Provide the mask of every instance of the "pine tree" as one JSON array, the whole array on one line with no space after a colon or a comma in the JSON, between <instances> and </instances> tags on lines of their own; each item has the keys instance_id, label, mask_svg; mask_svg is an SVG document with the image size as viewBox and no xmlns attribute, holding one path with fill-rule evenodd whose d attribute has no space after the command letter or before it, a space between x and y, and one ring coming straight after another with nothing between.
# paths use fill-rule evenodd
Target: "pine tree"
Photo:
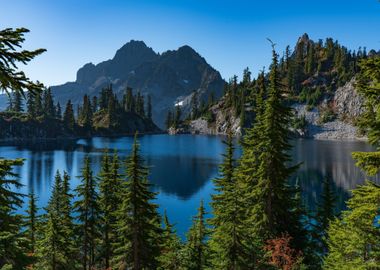
<instances>
[{"instance_id":1,"label":"pine tree","mask_svg":"<svg viewBox=\"0 0 380 270\"><path fill-rule=\"evenodd\" d=\"M32 92L28 91L27 96L27 112L30 118L34 119L36 117L35 104L34 106L35 100L35 96Z\"/></svg>"},{"instance_id":2,"label":"pine tree","mask_svg":"<svg viewBox=\"0 0 380 270\"><path fill-rule=\"evenodd\" d=\"M332 221L328 230L328 244L329 252L324 262L323 269L329 270L336 269L378 269L380 262L380 225L379 221L380 197L380 186L368 181L367 183L353 190L353 197L347 202L348 210L342 213L342 218Z\"/></svg>"},{"instance_id":3,"label":"pine tree","mask_svg":"<svg viewBox=\"0 0 380 270\"><path fill-rule=\"evenodd\" d=\"M91 104L90 99L87 95L84 95L83 100L83 106L81 112L81 121L83 126L86 131L91 131L92 127L92 108Z\"/></svg>"},{"instance_id":4,"label":"pine tree","mask_svg":"<svg viewBox=\"0 0 380 270\"><path fill-rule=\"evenodd\" d=\"M99 234L97 225L99 218L98 195L96 189L96 181L93 175L93 173L90 167L90 161L88 157L86 157L84 163L81 174L81 183L75 190L78 200L74 204L74 208L77 214L78 226L80 239L81 261L84 269L91 269L95 266L96 244Z\"/></svg>"},{"instance_id":5,"label":"pine tree","mask_svg":"<svg viewBox=\"0 0 380 270\"><path fill-rule=\"evenodd\" d=\"M241 191L234 175L235 164L233 138L230 132L224 144L226 145L226 152L223 156L224 158L223 162L220 166L220 177L214 180L216 194L212 196L213 218L209 221L213 228L210 243L210 247L212 251L212 261L213 269L243 269L248 266L249 251L245 244L249 237L245 229L244 222L244 215L245 207L241 198Z\"/></svg>"},{"instance_id":6,"label":"pine tree","mask_svg":"<svg viewBox=\"0 0 380 270\"><path fill-rule=\"evenodd\" d=\"M26 212L27 213L25 223L25 232L24 232L29 243L28 252L32 256L34 256L35 251L36 247L37 233L37 228L39 224L38 208L36 204L37 200L37 199L33 191L31 191L28 196L28 208Z\"/></svg>"},{"instance_id":7,"label":"pine tree","mask_svg":"<svg viewBox=\"0 0 380 270\"><path fill-rule=\"evenodd\" d=\"M248 210L247 217L247 229L254 239L253 243L257 243L259 247L264 245L267 240L276 238L287 232L294 239L298 238L303 233L294 231L295 228L300 228L301 217L292 212L295 208L292 192L288 185L288 181L291 174L296 170L298 166L287 167L290 160L288 152L291 147L288 142L289 130L289 126L291 114L290 108L287 107L283 98L284 91L279 81L278 65L276 52L273 49L273 59L269 76L269 83L267 91L267 96L264 109L256 117L254 127L248 130L246 135L243 140L243 154L240 160L240 164L236 171L236 176L242 187L245 192L244 199ZM297 249L304 248L297 245Z\"/></svg>"},{"instance_id":8,"label":"pine tree","mask_svg":"<svg viewBox=\"0 0 380 270\"><path fill-rule=\"evenodd\" d=\"M126 92L124 98L124 107L126 112L135 112L135 102L132 90L132 88L128 87L127 86Z\"/></svg>"},{"instance_id":9,"label":"pine tree","mask_svg":"<svg viewBox=\"0 0 380 270\"><path fill-rule=\"evenodd\" d=\"M67 268L72 269L77 268L78 262L78 250L76 246L76 240L75 227L73 215L73 210L72 201L74 197L71 192L70 183L70 176L64 171L63 177L61 195L61 233L63 240L63 246L61 250L66 258L71 258L67 262Z\"/></svg>"},{"instance_id":10,"label":"pine tree","mask_svg":"<svg viewBox=\"0 0 380 270\"><path fill-rule=\"evenodd\" d=\"M36 115L36 117L38 117L42 115L43 115L44 111L43 113L43 106L42 101L41 92L35 92L34 95L35 95L34 104L34 111Z\"/></svg>"},{"instance_id":11,"label":"pine tree","mask_svg":"<svg viewBox=\"0 0 380 270\"><path fill-rule=\"evenodd\" d=\"M36 254L37 260L35 265L37 269L53 269L51 270L65 269L71 258L65 256L63 252L64 244L64 240L61 227L62 217L61 213L62 209L61 191L62 189L62 179L60 173L57 171L49 202L46 208L46 214L44 215L41 236L38 241Z\"/></svg>"},{"instance_id":12,"label":"pine tree","mask_svg":"<svg viewBox=\"0 0 380 270\"><path fill-rule=\"evenodd\" d=\"M93 96L92 101L91 108L92 106L92 112L94 113L98 111L98 100L97 96Z\"/></svg>"},{"instance_id":13,"label":"pine tree","mask_svg":"<svg viewBox=\"0 0 380 270\"><path fill-rule=\"evenodd\" d=\"M13 97L13 111L18 112L22 112L23 110L23 103L22 98L24 94L24 93L19 91L15 91Z\"/></svg>"},{"instance_id":14,"label":"pine tree","mask_svg":"<svg viewBox=\"0 0 380 270\"><path fill-rule=\"evenodd\" d=\"M18 28L14 29L10 28L5 29L0 31L0 55L2 56L0 59L0 72L1 76L0 85L0 89L8 93L14 91L23 94L25 90L32 92L39 92L43 86L40 82L33 82L28 78L26 76L24 72L19 70L17 66L18 63L26 64L32 60L32 59L46 51L45 49L39 49L32 51L25 50L17 51L17 48L21 48L25 39L24 35L30 31L25 28Z\"/></svg>"},{"instance_id":15,"label":"pine tree","mask_svg":"<svg viewBox=\"0 0 380 270\"><path fill-rule=\"evenodd\" d=\"M181 269L182 260L183 260L181 252L182 246L180 239L177 235L173 225L169 221L165 210L164 217L164 227L162 235L163 243L162 243L160 255L158 259L159 261L159 265L158 269L163 270L172 270Z\"/></svg>"},{"instance_id":16,"label":"pine tree","mask_svg":"<svg viewBox=\"0 0 380 270\"><path fill-rule=\"evenodd\" d=\"M184 265L185 269L192 270L198 270L207 269L209 266L209 252L206 240L208 234L208 230L206 226L205 215L206 214L203 202L202 200L198 209L198 214L193 218L193 222L192 226L189 230L187 237L187 242L185 248L185 261Z\"/></svg>"},{"instance_id":17,"label":"pine tree","mask_svg":"<svg viewBox=\"0 0 380 270\"><path fill-rule=\"evenodd\" d=\"M320 195L321 200L318 204L317 214L316 218L318 223L317 224L317 232L321 247L321 253L324 254L327 252L327 248L326 243L327 237L326 233L330 222L333 221L336 216L335 211L336 197L334 192L332 189L332 180L328 175L323 181L323 190L321 196Z\"/></svg>"},{"instance_id":18,"label":"pine tree","mask_svg":"<svg viewBox=\"0 0 380 270\"><path fill-rule=\"evenodd\" d=\"M66 128L72 131L74 131L75 125L75 121L73 107L71 101L72 100L68 100L64 114L63 118L64 124Z\"/></svg>"},{"instance_id":19,"label":"pine tree","mask_svg":"<svg viewBox=\"0 0 380 270\"><path fill-rule=\"evenodd\" d=\"M119 161L116 151L111 161L111 159L107 151L103 154L101 170L98 177L99 187L99 205L101 216L101 226L100 230L102 234L100 255L102 258L102 264L107 270L110 266L110 260L113 254L113 247L116 242L116 235L114 231L117 219L116 213L121 203L123 184L119 170Z\"/></svg>"},{"instance_id":20,"label":"pine tree","mask_svg":"<svg viewBox=\"0 0 380 270\"><path fill-rule=\"evenodd\" d=\"M0 269L24 269L29 262L29 260L24 251L27 244L22 235L21 228L22 230L23 221L21 216L13 212L22 206L23 195L13 190L15 189L21 188L21 184L18 181L18 175L12 172L14 166L20 166L24 163L22 159L10 160L0 159L0 240Z\"/></svg>"},{"instance_id":21,"label":"pine tree","mask_svg":"<svg viewBox=\"0 0 380 270\"><path fill-rule=\"evenodd\" d=\"M155 199L156 193L150 191L151 186L147 180L148 171L140 152L136 134L131 153L126 162L126 173L127 179L121 207L118 212L117 235L118 236L113 263L117 269L132 269L136 270L145 269L156 269L158 265L158 259L161 243L160 235L161 231L160 224L160 218L157 212L157 205L151 202Z\"/></svg>"},{"instance_id":22,"label":"pine tree","mask_svg":"<svg viewBox=\"0 0 380 270\"><path fill-rule=\"evenodd\" d=\"M52 95L51 90L50 88L46 89L45 89L43 93L43 112L46 117L50 118L54 118L56 114L55 111L54 103Z\"/></svg>"}]
</instances>

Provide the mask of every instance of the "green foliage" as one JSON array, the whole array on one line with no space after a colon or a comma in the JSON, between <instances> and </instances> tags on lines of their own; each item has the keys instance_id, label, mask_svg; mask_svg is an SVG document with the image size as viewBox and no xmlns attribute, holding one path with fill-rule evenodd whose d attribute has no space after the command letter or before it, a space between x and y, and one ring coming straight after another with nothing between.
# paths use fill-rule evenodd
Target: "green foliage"
<instances>
[{"instance_id":1,"label":"green foliage","mask_svg":"<svg viewBox=\"0 0 380 270\"><path fill-rule=\"evenodd\" d=\"M150 191L151 186L147 180L148 170L140 153L140 148L138 143L136 134L131 153L126 162L126 172L127 180L125 184L122 203L117 214L118 219L117 224L117 241L114 251L115 255L113 259L113 264L116 268L121 269L129 268L132 269L155 269L158 265L158 256L160 251L161 241L160 235L162 232L160 226L160 217L157 212L157 205L151 202L155 199L156 193Z\"/></svg>"},{"instance_id":2,"label":"green foliage","mask_svg":"<svg viewBox=\"0 0 380 270\"><path fill-rule=\"evenodd\" d=\"M73 107L71 101L72 100L68 100L65 111L64 110L63 120L65 127L70 130L74 130L75 126L75 120Z\"/></svg>"},{"instance_id":3,"label":"green foliage","mask_svg":"<svg viewBox=\"0 0 380 270\"><path fill-rule=\"evenodd\" d=\"M185 269L192 270L198 270L207 269L209 266L209 248L206 239L208 235L208 229L206 225L205 216L206 213L203 202L202 200L200 206L198 209L198 213L193 219L193 223L187 235L187 242L184 249L184 265Z\"/></svg>"},{"instance_id":4,"label":"green foliage","mask_svg":"<svg viewBox=\"0 0 380 270\"><path fill-rule=\"evenodd\" d=\"M242 191L238 185L237 180L234 174L235 165L233 139L230 133L224 143L226 146L226 153L223 155L224 159L219 169L220 173L220 177L214 179L215 188L216 194L212 196L213 217L209 222L213 227L210 239L210 248L212 252L212 261L213 269L244 269L249 263L250 254L246 245L250 238L244 225L244 220L245 206L242 197Z\"/></svg>"},{"instance_id":5,"label":"green foliage","mask_svg":"<svg viewBox=\"0 0 380 270\"><path fill-rule=\"evenodd\" d=\"M101 236L99 257L101 257L101 265L107 270L110 266L110 261L113 255L113 247L116 243L117 236L114 231L116 226L117 218L116 213L122 201L122 196L123 184L121 176L119 172L119 166L120 166L117 153L115 152L112 159L111 159L107 151L103 154L101 170L98 177L99 187L99 203L101 220L100 218L100 228Z\"/></svg>"},{"instance_id":6,"label":"green foliage","mask_svg":"<svg viewBox=\"0 0 380 270\"><path fill-rule=\"evenodd\" d=\"M80 253L81 260L84 269L88 268L95 267L96 251L96 242L99 237L99 229L98 225L99 215L98 194L96 188L97 183L90 166L90 161L88 157L86 157L80 178L81 178L81 183L75 190L78 200L74 204L74 208L77 214L78 226L79 231Z\"/></svg>"},{"instance_id":7,"label":"green foliage","mask_svg":"<svg viewBox=\"0 0 380 270\"><path fill-rule=\"evenodd\" d=\"M38 236L36 255L36 261L35 266L39 269L73 269L75 262L75 257L76 253L72 250L73 246L72 239L73 241L73 231L71 226L71 233L67 230L69 230L67 222L67 211L71 211L67 207L68 181L66 173L65 176L66 180L62 181L61 174L57 171L49 202L42 220L42 224L38 227L40 232Z\"/></svg>"},{"instance_id":8,"label":"green foliage","mask_svg":"<svg viewBox=\"0 0 380 270\"><path fill-rule=\"evenodd\" d=\"M349 210L343 212L341 219L335 219L330 225L328 232L329 238L328 242L329 252L324 263L324 269L378 269L380 264L380 232L379 223L374 220L379 217L380 201L380 187L374 183L368 182L353 191L353 196L347 203Z\"/></svg>"},{"instance_id":9,"label":"green foliage","mask_svg":"<svg viewBox=\"0 0 380 270\"><path fill-rule=\"evenodd\" d=\"M295 116L293 119L292 127L296 129L304 130L307 126L308 123L306 119L305 115L301 115L300 117Z\"/></svg>"},{"instance_id":10,"label":"green foliage","mask_svg":"<svg viewBox=\"0 0 380 270\"><path fill-rule=\"evenodd\" d=\"M36 83L27 78L24 72L18 70L18 64L20 63L25 65L35 57L46 51L45 49L38 49L33 51L23 50L18 52L17 48L22 48L22 44L25 40L24 35L30 31L25 28L17 28L15 29L7 28L0 31L0 89L9 92L13 91L21 93L23 96L25 90L32 92L37 92L41 90L43 86L40 82Z\"/></svg>"},{"instance_id":11,"label":"green foliage","mask_svg":"<svg viewBox=\"0 0 380 270\"><path fill-rule=\"evenodd\" d=\"M162 236L162 244L160 254L158 259L159 263L158 270L171 270L182 269L183 258L182 245L181 241L177 235L173 225L169 221L165 211L164 218L164 226Z\"/></svg>"},{"instance_id":12,"label":"green foliage","mask_svg":"<svg viewBox=\"0 0 380 270\"><path fill-rule=\"evenodd\" d=\"M29 193L28 198L28 208L26 212L27 214L25 218L25 222L24 224L25 230L24 232L25 236L28 240L28 253L32 256L34 256L36 248L37 234L37 226L38 228L40 222L40 218L37 213L38 209L36 203L37 199L33 191Z\"/></svg>"},{"instance_id":13,"label":"green foliage","mask_svg":"<svg viewBox=\"0 0 380 270\"><path fill-rule=\"evenodd\" d=\"M8 160L0 159L0 239L0 269L4 267L6 269L24 269L27 264L28 264L29 260L24 251L27 246L27 241L22 235L21 231L23 223L22 217L14 212L17 209L21 207L22 203L23 195L10 189L13 187L17 189L21 187L21 185L18 181L18 175L12 172L13 167L22 165L24 161L20 159L12 160Z\"/></svg>"}]
</instances>

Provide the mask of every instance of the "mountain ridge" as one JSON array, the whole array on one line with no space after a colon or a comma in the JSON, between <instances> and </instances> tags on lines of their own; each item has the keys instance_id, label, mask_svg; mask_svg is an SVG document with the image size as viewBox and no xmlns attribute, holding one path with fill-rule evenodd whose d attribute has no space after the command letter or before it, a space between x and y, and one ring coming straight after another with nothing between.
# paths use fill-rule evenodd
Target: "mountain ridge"
<instances>
[{"instance_id":1,"label":"mountain ridge","mask_svg":"<svg viewBox=\"0 0 380 270\"><path fill-rule=\"evenodd\" d=\"M111 84L117 96L121 97L127 87L133 88L135 92L140 91L141 94L146 97L150 95L152 99L153 109L153 120L162 128L167 111L171 109L177 102L187 98L196 90L200 99L206 100L211 93L217 97L221 97L223 87L225 82L221 77L220 73L207 63L206 59L189 46L184 45L175 50L169 50L159 54L146 45L144 41L131 40L118 49L112 59L106 60L97 64L89 63L84 64L77 72L76 80L60 85L51 87L53 95L62 105L70 99L75 105L80 103L84 94L92 96L98 95L101 89ZM185 102L184 109L189 105Z\"/></svg>"}]
</instances>

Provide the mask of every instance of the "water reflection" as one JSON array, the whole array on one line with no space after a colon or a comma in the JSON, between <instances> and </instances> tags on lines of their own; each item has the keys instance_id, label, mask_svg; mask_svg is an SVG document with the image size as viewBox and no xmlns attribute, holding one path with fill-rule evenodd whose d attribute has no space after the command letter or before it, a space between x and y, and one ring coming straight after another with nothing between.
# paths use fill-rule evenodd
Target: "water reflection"
<instances>
[{"instance_id":1,"label":"water reflection","mask_svg":"<svg viewBox=\"0 0 380 270\"><path fill-rule=\"evenodd\" d=\"M157 199L161 213L165 208L172 222L176 223L179 234L183 236L190 225L192 215L194 215L201 199L204 199L208 210L210 210L208 203L213 189L211 179L217 175L217 171L224 148L220 137L183 135L179 136L158 135L140 136L141 149L150 169L150 179L160 193ZM46 206L49 196L55 172L66 170L71 177L71 184L74 189L79 181L77 177L83 164L84 156L89 155L94 173L99 172L102 153L106 148L117 150L122 161L130 153L133 137L123 137L121 138L98 138L75 140L49 141L36 143L8 144L0 144L0 156L7 158L26 158L25 165L16 169L21 177L21 182L24 186L21 191L25 193L33 189L38 196L40 206ZM344 208L344 201L349 197L349 190L364 182L365 177L355 165L350 153L354 151L369 151L373 150L370 146L363 142L316 141L310 140L295 140L291 154L295 163L303 162L297 174L293 176L292 182L298 178L303 190L304 199L309 208L314 209L322 190L321 180L328 174L332 177L338 197L338 209ZM379 181L379 176L373 180Z\"/></svg>"}]
</instances>

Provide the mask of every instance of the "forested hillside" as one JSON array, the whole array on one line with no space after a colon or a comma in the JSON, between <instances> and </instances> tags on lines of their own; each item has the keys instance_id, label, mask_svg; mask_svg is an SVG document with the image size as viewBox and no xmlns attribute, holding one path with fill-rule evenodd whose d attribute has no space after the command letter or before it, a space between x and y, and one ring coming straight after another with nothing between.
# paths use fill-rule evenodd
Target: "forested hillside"
<instances>
[{"instance_id":1,"label":"forested hillside","mask_svg":"<svg viewBox=\"0 0 380 270\"><path fill-rule=\"evenodd\" d=\"M90 97L84 94L82 104L75 107L70 100L63 106L58 102L55 102L52 94L50 88L35 93L29 92L25 94L26 99L24 99L21 92L16 92L9 97L9 104L7 110L0 113L0 139L43 139L72 138L105 135L114 136L132 134L136 132L147 133L156 133L161 131L152 121L152 106L150 96L146 102L143 97L138 93L134 95L132 89L128 88L121 101L117 98L112 89L112 85L102 89L99 99L97 96Z\"/></svg>"},{"instance_id":2,"label":"forested hillside","mask_svg":"<svg viewBox=\"0 0 380 270\"><path fill-rule=\"evenodd\" d=\"M366 48L360 48L356 51L351 51L331 38L315 41L310 39L305 33L297 42L293 49L288 45L279 59L279 73L280 81L285 89L284 95L298 114L294 120L294 129L302 130L306 128L307 124L320 125L338 119L355 125L356 115L352 116L352 112L362 112L363 100L358 95L355 89L355 78L360 70L359 61L376 56L378 52L372 50L367 53ZM248 68L243 71L242 77L239 81L238 76L233 76L225 86L224 95L218 102L214 100L208 103L198 102L187 119L196 121L184 123L188 132L218 134L226 134L226 125L233 126L234 133L242 134L242 127L250 126L254 117L253 109L257 106L256 98L268 85L268 73L264 70L256 77L252 76ZM316 120L305 117L310 113ZM200 121L199 117L205 120Z\"/></svg>"}]
</instances>

